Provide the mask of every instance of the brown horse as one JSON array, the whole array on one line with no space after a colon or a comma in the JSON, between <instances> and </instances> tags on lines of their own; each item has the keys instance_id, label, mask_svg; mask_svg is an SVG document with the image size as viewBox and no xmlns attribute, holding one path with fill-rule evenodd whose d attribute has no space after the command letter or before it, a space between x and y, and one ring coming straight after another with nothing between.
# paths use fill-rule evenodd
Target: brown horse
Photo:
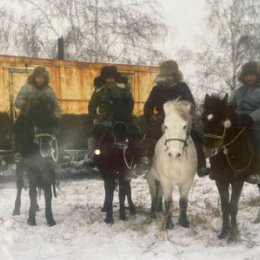
<instances>
[{"instance_id":1,"label":"brown horse","mask_svg":"<svg viewBox=\"0 0 260 260\"><path fill-rule=\"evenodd\" d=\"M228 103L228 97L227 95L222 99L216 96L210 96L206 95L203 110L202 118L205 140L205 147L212 152L212 156L210 157L210 161L213 172L213 178L214 178L220 195L221 203L223 225L222 230L218 237L220 239L228 238L228 241L236 241L238 234L237 221L238 203L241 193L244 181L249 174L253 163L254 149L252 135L249 129L240 127L238 123L238 119L233 108ZM229 193L229 187L231 187L231 197Z\"/></svg>"}]
</instances>

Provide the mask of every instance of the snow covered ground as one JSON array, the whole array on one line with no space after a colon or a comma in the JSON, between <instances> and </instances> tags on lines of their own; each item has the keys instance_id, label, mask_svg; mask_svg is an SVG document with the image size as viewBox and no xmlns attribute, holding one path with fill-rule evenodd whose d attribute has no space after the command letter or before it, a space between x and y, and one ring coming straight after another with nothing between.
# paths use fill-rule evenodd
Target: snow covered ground
<instances>
[{"instance_id":1,"label":"snow covered ground","mask_svg":"<svg viewBox=\"0 0 260 260\"><path fill-rule=\"evenodd\" d=\"M118 203L117 192L115 196L115 224L111 226L104 224L104 214L100 211L103 200L103 181L96 179L78 178L62 181L62 188L59 192L59 197L53 200L53 210L57 225L53 227L47 227L44 215L44 200L43 195L38 199L42 210L37 215L37 227L31 227L26 224L29 202L28 191L23 192L22 199L21 215L13 217L12 213L16 189L14 182L2 183L0 178L0 260L62 260L87 259L94 260L98 259L115 260L156 260L170 259L207 260L256 260L260 259L260 224L252 224L257 214L259 205L258 190L256 186L245 184L240 203L238 218L240 233L239 241L234 244L228 244L224 241L220 241L216 238L221 226L220 208L218 194L214 182L206 178L201 179L196 178L190 196L190 202L188 212L191 223L190 230L177 226L178 208L178 193L176 188L173 195L175 201L173 218L176 224L174 230L165 232L161 230L161 218L150 224L146 224L150 205L150 199L146 182L142 177L132 180L133 199L136 204L138 212L136 216L129 216L127 221L123 222L118 219Z\"/></svg>"}]
</instances>

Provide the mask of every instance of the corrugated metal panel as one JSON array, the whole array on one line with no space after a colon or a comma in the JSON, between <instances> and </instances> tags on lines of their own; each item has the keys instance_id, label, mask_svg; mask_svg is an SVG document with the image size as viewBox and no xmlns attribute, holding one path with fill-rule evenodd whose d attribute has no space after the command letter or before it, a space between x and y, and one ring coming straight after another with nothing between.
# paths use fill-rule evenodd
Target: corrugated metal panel
<instances>
[{"instance_id":1,"label":"corrugated metal panel","mask_svg":"<svg viewBox=\"0 0 260 260\"><path fill-rule=\"evenodd\" d=\"M24 73L20 73L16 70L13 71L9 68L32 68L40 65L47 67L50 74L51 84L58 98L63 113L73 113L77 114L86 113L88 103L93 91L93 80L100 73L100 69L107 64L97 63L89 63L66 61L43 59L37 59L20 57L6 56L0 56L0 111L6 111L10 112L10 87L13 89L14 99L20 88L26 82L28 74ZM150 91L154 84L153 82L157 73L157 67L124 65L117 65L115 64L120 72L131 74L133 95L135 100L135 113L138 114L142 113L143 105Z\"/></svg>"}]
</instances>

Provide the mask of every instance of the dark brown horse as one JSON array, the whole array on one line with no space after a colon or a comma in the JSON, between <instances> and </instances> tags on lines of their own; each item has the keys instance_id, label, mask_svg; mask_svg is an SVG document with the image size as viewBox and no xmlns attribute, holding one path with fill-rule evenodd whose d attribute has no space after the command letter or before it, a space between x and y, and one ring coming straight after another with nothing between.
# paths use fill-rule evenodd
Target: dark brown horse
<instances>
[{"instance_id":1,"label":"dark brown horse","mask_svg":"<svg viewBox=\"0 0 260 260\"><path fill-rule=\"evenodd\" d=\"M210 158L211 165L213 172L213 178L214 178L220 195L221 203L223 225L222 230L218 237L222 239L228 238L228 241L235 241L238 235L237 220L238 204L244 181L249 174L253 163L254 149L252 137L250 129L239 127L238 118L233 108L228 103L228 99L227 95L222 99L216 96L210 96L206 95L204 104L202 117L205 139L205 147L213 152ZM231 196L229 193L229 187L231 187Z\"/></svg>"},{"instance_id":2,"label":"dark brown horse","mask_svg":"<svg viewBox=\"0 0 260 260\"><path fill-rule=\"evenodd\" d=\"M127 178L130 171L134 166L136 164L138 152L130 135L127 125L123 122L116 122L112 127L108 127L104 133L100 138L98 148L95 153L95 160L98 168L104 181L105 195L104 210L106 213L105 223L109 224L113 224L113 198L116 182L118 179L119 187L120 217L121 220L126 220L125 205L125 198L128 199L129 208L131 213L135 214L136 210L132 201L131 192L130 179Z\"/></svg>"}]
</instances>

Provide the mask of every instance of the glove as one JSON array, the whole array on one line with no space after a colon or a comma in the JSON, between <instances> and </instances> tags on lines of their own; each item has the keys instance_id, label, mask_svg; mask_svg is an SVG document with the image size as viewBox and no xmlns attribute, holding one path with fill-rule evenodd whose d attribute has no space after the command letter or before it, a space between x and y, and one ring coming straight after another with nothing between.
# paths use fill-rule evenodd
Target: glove
<instances>
[{"instance_id":1,"label":"glove","mask_svg":"<svg viewBox=\"0 0 260 260\"><path fill-rule=\"evenodd\" d=\"M254 122L251 116L247 114L240 114L242 115L238 115L237 120L238 126L242 128L246 127L247 128L251 127L254 123Z\"/></svg>"}]
</instances>

